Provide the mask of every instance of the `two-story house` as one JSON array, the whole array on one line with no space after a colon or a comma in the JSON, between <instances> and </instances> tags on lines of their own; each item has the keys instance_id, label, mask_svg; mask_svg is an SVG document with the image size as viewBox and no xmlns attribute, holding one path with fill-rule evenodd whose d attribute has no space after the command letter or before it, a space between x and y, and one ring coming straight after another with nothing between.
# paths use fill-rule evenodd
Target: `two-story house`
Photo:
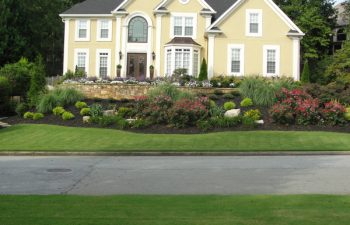
<instances>
[{"instance_id":1,"label":"two-story house","mask_svg":"<svg viewBox=\"0 0 350 225\"><path fill-rule=\"evenodd\" d=\"M272 0L86 0L61 14L65 25L64 64L64 72L78 68L83 70L90 76L113 78L117 76L117 66L121 65L121 76L139 79L150 77L150 67L154 66L155 76L171 76L174 70L178 68L186 68L189 75L198 76L202 59L207 59L209 78L217 75L238 76L251 75L276 76L289 76L299 81L300 69L300 41L304 34Z\"/></svg>"}]
</instances>

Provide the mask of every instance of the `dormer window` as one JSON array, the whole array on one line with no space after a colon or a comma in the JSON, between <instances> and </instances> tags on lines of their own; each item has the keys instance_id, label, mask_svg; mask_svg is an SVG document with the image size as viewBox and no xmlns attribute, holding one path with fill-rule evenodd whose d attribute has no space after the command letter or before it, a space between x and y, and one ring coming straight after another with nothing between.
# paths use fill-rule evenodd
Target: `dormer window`
<instances>
[{"instance_id":1,"label":"dormer window","mask_svg":"<svg viewBox=\"0 0 350 225\"><path fill-rule=\"evenodd\" d=\"M192 37L194 40L196 37L196 16L195 14L185 13L182 14L178 13L174 13L172 16L171 20L172 26L171 38L178 37Z\"/></svg>"},{"instance_id":2,"label":"dormer window","mask_svg":"<svg viewBox=\"0 0 350 225\"><path fill-rule=\"evenodd\" d=\"M262 36L262 10L258 9L248 9L246 12L246 35L249 36L253 36L258 37Z\"/></svg>"}]
</instances>

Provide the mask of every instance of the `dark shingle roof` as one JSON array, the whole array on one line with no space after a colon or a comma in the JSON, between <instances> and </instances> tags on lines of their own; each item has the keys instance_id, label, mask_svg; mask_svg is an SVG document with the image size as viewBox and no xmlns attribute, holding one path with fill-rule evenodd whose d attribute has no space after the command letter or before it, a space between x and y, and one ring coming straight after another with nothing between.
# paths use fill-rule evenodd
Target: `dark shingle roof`
<instances>
[{"instance_id":1,"label":"dark shingle roof","mask_svg":"<svg viewBox=\"0 0 350 225\"><path fill-rule=\"evenodd\" d=\"M192 39L193 38L187 37L176 37L174 38L169 42L165 45L178 44L191 45L195 45L200 46L200 44L199 44Z\"/></svg>"},{"instance_id":2,"label":"dark shingle roof","mask_svg":"<svg viewBox=\"0 0 350 225\"><path fill-rule=\"evenodd\" d=\"M120 5L123 1L124 0L86 0L85 2L79 3L75 5L71 8L61 14L109 14ZM228 8L234 4L237 0L206 0L206 1L217 13L214 18L219 18Z\"/></svg>"},{"instance_id":3,"label":"dark shingle roof","mask_svg":"<svg viewBox=\"0 0 350 225\"><path fill-rule=\"evenodd\" d=\"M75 5L71 8L61 14L111 14L111 11L115 10L123 1L124 0L86 0L85 2L79 3Z\"/></svg>"}]
</instances>

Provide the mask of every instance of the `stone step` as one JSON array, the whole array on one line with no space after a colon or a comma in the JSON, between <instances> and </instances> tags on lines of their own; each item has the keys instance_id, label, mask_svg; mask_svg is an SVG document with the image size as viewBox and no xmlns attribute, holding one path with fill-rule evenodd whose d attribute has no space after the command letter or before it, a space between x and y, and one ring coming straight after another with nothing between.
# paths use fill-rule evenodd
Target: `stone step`
<instances>
[{"instance_id":1,"label":"stone step","mask_svg":"<svg viewBox=\"0 0 350 225\"><path fill-rule=\"evenodd\" d=\"M6 123L0 122L0 127L3 128L7 128L12 126Z\"/></svg>"}]
</instances>

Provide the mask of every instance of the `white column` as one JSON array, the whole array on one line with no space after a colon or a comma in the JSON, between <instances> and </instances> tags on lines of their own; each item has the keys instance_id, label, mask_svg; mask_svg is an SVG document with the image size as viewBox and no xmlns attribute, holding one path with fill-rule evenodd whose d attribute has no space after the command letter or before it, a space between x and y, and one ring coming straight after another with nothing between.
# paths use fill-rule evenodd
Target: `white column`
<instances>
[{"instance_id":1,"label":"white column","mask_svg":"<svg viewBox=\"0 0 350 225\"><path fill-rule=\"evenodd\" d=\"M63 74L65 74L68 70L68 63L69 47L69 31L70 19L64 19L65 26L65 30L64 47L64 53Z\"/></svg>"},{"instance_id":2,"label":"white column","mask_svg":"<svg viewBox=\"0 0 350 225\"><path fill-rule=\"evenodd\" d=\"M299 81L300 79L300 38L298 37L296 37L292 39L293 41L293 77L295 81Z\"/></svg>"},{"instance_id":3,"label":"white column","mask_svg":"<svg viewBox=\"0 0 350 225\"><path fill-rule=\"evenodd\" d=\"M208 35L208 79L211 79L214 75L214 58L215 40L215 35L210 35L212 34Z\"/></svg>"},{"instance_id":4,"label":"white column","mask_svg":"<svg viewBox=\"0 0 350 225\"><path fill-rule=\"evenodd\" d=\"M127 33L127 25L124 25L122 28L122 47L121 51L123 56L122 55L122 60L120 62L121 66L122 64L121 76L125 78L126 76L127 70L126 65L127 67L127 53L126 49L127 39L128 34Z\"/></svg>"},{"instance_id":5,"label":"white column","mask_svg":"<svg viewBox=\"0 0 350 225\"><path fill-rule=\"evenodd\" d=\"M161 43L162 25L162 14L157 14L156 17L156 58L155 73L157 77L159 77L161 76L160 72L161 64Z\"/></svg>"},{"instance_id":6,"label":"white column","mask_svg":"<svg viewBox=\"0 0 350 225\"><path fill-rule=\"evenodd\" d=\"M149 68L151 64L152 66L153 62L152 56L153 42L152 31L153 27L152 26L148 26L148 38L147 55L147 65L146 72L147 70L146 77L149 78L150 78L150 70Z\"/></svg>"},{"instance_id":7,"label":"white column","mask_svg":"<svg viewBox=\"0 0 350 225\"><path fill-rule=\"evenodd\" d=\"M121 17L116 16L116 30L115 37L116 43L115 60L115 65L116 67L119 63L120 65L120 58L119 53L121 50ZM115 67L114 69L116 73L117 68ZM116 75L117 77L117 74Z\"/></svg>"}]
</instances>

